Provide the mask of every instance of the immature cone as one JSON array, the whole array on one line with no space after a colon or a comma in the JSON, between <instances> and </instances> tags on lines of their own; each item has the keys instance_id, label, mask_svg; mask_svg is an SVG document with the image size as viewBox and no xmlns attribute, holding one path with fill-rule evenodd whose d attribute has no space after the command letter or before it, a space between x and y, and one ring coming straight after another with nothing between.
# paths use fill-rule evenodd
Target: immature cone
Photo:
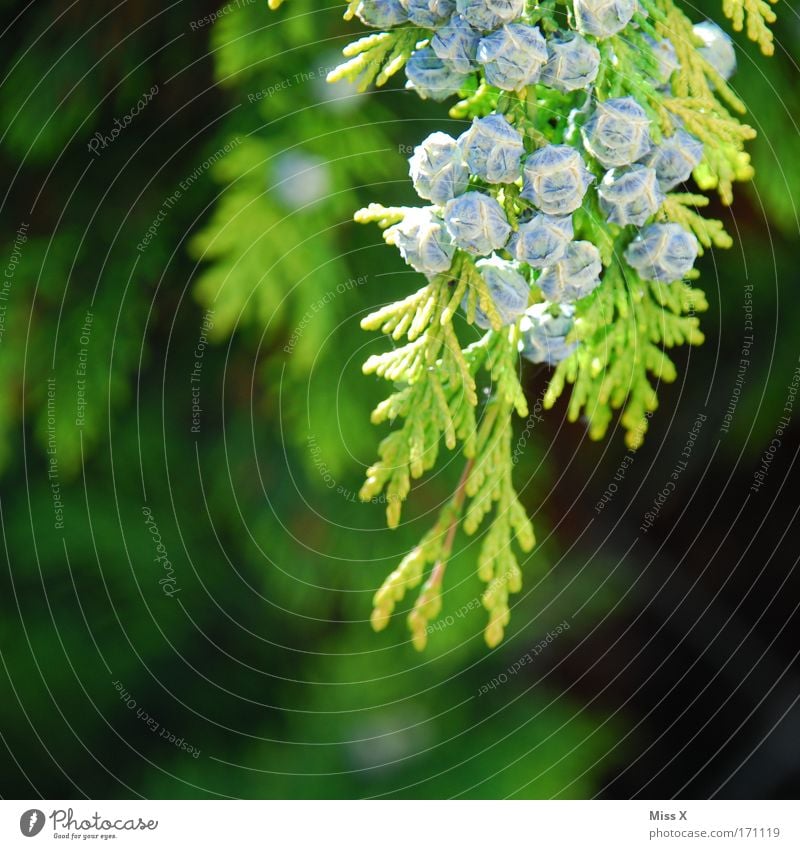
<instances>
[{"instance_id":1,"label":"immature cone","mask_svg":"<svg viewBox=\"0 0 800 849\"><path fill-rule=\"evenodd\" d=\"M435 132L429 136L417 147L409 161L409 171L415 189L420 196L441 205L464 192L468 186L469 172L462 155L460 147L452 137L442 132Z\"/></svg>"},{"instance_id":2,"label":"immature cone","mask_svg":"<svg viewBox=\"0 0 800 849\"><path fill-rule=\"evenodd\" d=\"M487 255L505 246L512 231L501 205L493 198L478 192L468 192L448 202L444 211L444 221L454 243L468 252L478 255Z\"/></svg>"},{"instance_id":3,"label":"immature cone","mask_svg":"<svg viewBox=\"0 0 800 849\"><path fill-rule=\"evenodd\" d=\"M572 32L551 37L547 42L548 58L540 77L540 83L564 92L568 92L586 88L596 80L600 62L600 54L598 49L577 33Z\"/></svg>"},{"instance_id":4,"label":"immature cone","mask_svg":"<svg viewBox=\"0 0 800 849\"><path fill-rule=\"evenodd\" d=\"M519 225L518 232L512 235L508 248L517 260L537 269L553 264L564 256L567 247L574 235L574 230L571 216L558 217L538 214L530 220Z\"/></svg>"},{"instance_id":5,"label":"immature cone","mask_svg":"<svg viewBox=\"0 0 800 849\"><path fill-rule=\"evenodd\" d=\"M409 18L403 1L399 0L362 0L356 9L356 15L365 25L376 28L385 29L391 28L406 22Z\"/></svg>"},{"instance_id":6,"label":"immature cone","mask_svg":"<svg viewBox=\"0 0 800 849\"><path fill-rule=\"evenodd\" d=\"M438 58L432 49L424 48L413 53L409 58L406 64L407 87L416 90L421 98L441 101L452 95L456 94L466 83L467 75L459 73L451 68Z\"/></svg>"},{"instance_id":7,"label":"immature cone","mask_svg":"<svg viewBox=\"0 0 800 849\"><path fill-rule=\"evenodd\" d=\"M698 253L698 242L694 235L688 232L676 223L656 223L647 227L630 243L625 252L625 259L636 270L643 279L658 282L669 283L682 279L692 268Z\"/></svg>"},{"instance_id":8,"label":"immature cone","mask_svg":"<svg viewBox=\"0 0 800 849\"><path fill-rule=\"evenodd\" d=\"M736 70L737 64L735 49L732 40L718 25L711 21L705 21L693 26L693 33L702 40L703 46L697 50L726 82L732 77Z\"/></svg>"},{"instance_id":9,"label":"immature cone","mask_svg":"<svg viewBox=\"0 0 800 849\"><path fill-rule=\"evenodd\" d=\"M446 64L453 68L456 72L465 74L476 68L477 49L481 38L481 33L475 29L460 15L454 15L446 26L440 27L436 32L431 41L431 47L436 55Z\"/></svg>"},{"instance_id":10,"label":"immature cone","mask_svg":"<svg viewBox=\"0 0 800 849\"><path fill-rule=\"evenodd\" d=\"M457 10L474 28L484 31L493 30L503 24L511 22L520 18L524 12L525 0L457 0Z\"/></svg>"},{"instance_id":11,"label":"immature cone","mask_svg":"<svg viewBox=\"0 0 800 849\"><path fill-rule=\"evenodd\" d=\"M674 45L668 38L662 38L658 40L649 35L645 34L644 38L652 48L656 59L658 63L658 68L656 81L663 85L668 83L673 73L680 68L680 65Z\"/></svg>"},{"instance_id":12,"label":"immature cone","mask_svg":"<svg viewBox=\"0 0 800 849\"><path fill-rule=\"evenodd\" d=\"M665 197L658 183L656 172L653 168L640 165L635 165L628 168L614 169L606 173L598 188L599 204L609 222L622 226L631 225L641 226L658 211Z\"/></svg>"},{"instance_id":13,"label":"immature cone","mask_svg":"<svg viewBox=\"0 0 800 849\"><path fill-rule=\"evenodd\" d=\"M455 0L404 0L409 20L418 26L433 29L444 23L455 11Z\"/></svg>"},{"instance_id":14,"label":"immature cone","mask_svg":"<svg viewBox=\"0 0 800 849\"><path fill-rule=\"evenodd\" d=\"M587 169L578 151L568 145L549 145L526 157L523 168L523 189L520 196L529 200L543 212L549 215L565 215L574 211L581 205L584 196L593 178Z\"/></svg>"},{"instance_id":15,"label":"immature cone","mask_svg":"<svg viewBox=\"0 0 800 849\"><path fill-rule=\"evenodd\" d=\"M649 127L650 122L643 108L631 97L624 97L598 102L590 119L581 131L585 147L590 154L607 168L633 164L647 154L651 146Z\"/></svg>"},{"instance_id":16,"label":"immature cone","mask_svg":"<svg viewBox=\"0 0 800 849\"><path fill-rule=\"evenodd\" d=\"M479 63L483 65L485 77L490 84L507 91L516 91L538 81L543 64L547 61L547 48L545 40L538 28L522 24L508 24L482 39L479 45L477 55Z\"/></svg>"},{"instance_id":17,"label":"immature cone","mask_svg":"<svg viewBox=\"0 0 800 849\"><path fill-rule=\"evenodd\" d=\"M636 0L574 0L574 12L576 29L581 33L591 35L599 39L605 39L615 34L624 28L630 21L636 9Z\"/></svg>"},{"instance_id":18,"label":"immature cone","mask_svg":"<svg viewBox=\"0 0 800 849\"><path fill-rule=\"evenodd\" d=\"M522 356L534 363L544 363L552 366L556 365L576 350L578 342L567 344L566 337L573 330L575 309L572 304L552 304L544 302L532 306L527 310L520 324L521 335L520 348Z\"/></svg>"},{"instance_id":19,"label":"immature cone","mask_svg":"<svg viewBox=\"0 0 800 849\"><path fill-rule=\"evenodd\" d=\"M588 295L599 285L602 268L599 251L592 243L585 241L576 241L569 244L562 259L543 270L536 283L548 301L556 303L573 302Z\"/></svg>"},{"instance_id":20,"label":"immature cone","mask_svg":"<svg viewBox=\"0 0 800 849\"><path fill-rule=\"evenodd\" d=\"M520 273L516 264L494 256L477 262L476 267L485 281L495 307L503 325L507 325L516 321L524 312L527 307L530 294L530 287L527 280ZM491 324L488 318L479 307L476 308L475 323L483 329L489 329Z\"/></svg>"},{"instance_id":21,"label":"immature cone","mask_svg":"<svg viewBox=\"0 0 800 849\"><path fill-rule=\"evenodd\" d=\"M518 179L520 174L520 161L524 153L523 136L501 115L493 114L483 118L475 118L471 127L460 136L459 141L464 157L471 173L491 183L511 183Z\"/></svg>"},{"instance_id":22,"label":"immature cone","mask_svg":"<svg viewBox=\"0 0 800 849\"><path fill-rule=\"evenodd\" d=\"M416 270L429 276L446 271L450 268L455 250L441 219L428 208L422 208L408 212L402 221L386 231L387 241L396 245L405 261Z\"/></svg>"},{"instance_id":23,"label":"immature cone","mask_svg":"<svg viewBox=\"0 0 800 849\"><path fill-rule=\"evenodd\" d=\"M680 129L671 136L664 138L661 143L654 148L646 161L649 166L655 169L659 184L664 191L668 191L687 180L702 158L703 152L703 143L699 140L684 130Z\"/></svg>"}]
</instances>

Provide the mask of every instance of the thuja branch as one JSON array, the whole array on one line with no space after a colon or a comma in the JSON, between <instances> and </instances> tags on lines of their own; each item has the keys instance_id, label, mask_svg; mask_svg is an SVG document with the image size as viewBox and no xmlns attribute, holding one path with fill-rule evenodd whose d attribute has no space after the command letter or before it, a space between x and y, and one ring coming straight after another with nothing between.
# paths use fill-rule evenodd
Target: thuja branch
<instances>
[{"instance_id":1,"label":"thuja branch","mask_svg":"<svg viewBox=\"0 0 800 849\"><path fill-rule=\"evenodd\" d=\"M533 549L534 532L513 486L511 447L514 417L528 410L519 381L519 358L554 368L544 402L550 407L569 386L568 418L587 422L590 437L600 440L618 415L631 449L640 446L658 402L656 385L676 379L676 369L667 352L671 346L702 343L698 314L707 307L693 264L703 251L732 245L720 221L703 215L708 199L693 189L716 190L724 203L732 202L734 183L753 176L745 145L755 132L738 118L745 108L728 83L737 66L730 38L710 20L694 24L673 0L565 0L566 14L554 0L487 3L483 0L353 0L346 9L374 31L345 48L345 61L329 78L381 84L404 68L408 87L425 100L453 100L450 116L471 122L458 139L437 131L421 142L410 159L410 176L423 207L386 207L374 203L356 214L357 221L377 223L408 265L426 278L418 290L366 317L361 326L387 334L397 346L366 361L364 372L393 382L393 391L372 413L374 424L391 424L360 493L365 500L386 491L388 525L396 527L412 483L435 465L442 442L449 452L460 447L467 462L461 481L431 530L390 575L374 598L373 627L383 629L408 589L423 585L408 619L415 647L425 647L429 620L439 614L444 577L458 526L467 534L482 533L477 568L487 612L486 643L495 646L509 622L509 595L521 589L522 572L516 553ZM769 54L773 11L765 0L724 0L724 12ZM456 330L457 315L486 333L480 340L463 348Z\"/></svg>"},{"instance_id":2,"label":"thuja branch","mask_svg":"<svg viewBox=\"0 0 800 849\"><path fill-rule=\"evenodd\" d=\"M470 459L466 463L454 495L448 507L444 520L448 522L444 541L430 575L423 588L408 618L408 622L415 648L422 650L427 645L427 636L428 622L441 612L441 593L445 571L451 554L466 494L466 485L474 460ZM379 601L376 595L376 606Z\"/></svg>"}]
</instances>

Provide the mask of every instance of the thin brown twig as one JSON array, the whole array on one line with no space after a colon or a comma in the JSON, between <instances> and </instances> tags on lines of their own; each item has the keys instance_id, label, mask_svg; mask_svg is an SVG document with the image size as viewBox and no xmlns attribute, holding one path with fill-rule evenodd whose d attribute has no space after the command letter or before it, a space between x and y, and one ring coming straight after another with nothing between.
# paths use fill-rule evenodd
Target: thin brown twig
<instances>
[{"instance_id":1,"label":"thin brown twig","mask_svg":"<svg viewBox=\"0 0 800 849\"><path fill-rule=\"evenodd\" d=\"M433 567L429 581L431 585L441 585L452 548L466 494L466 485L469 475L474 464L474 457L467 461L463 470L450 505L452 511L452 515L442 550L442 555Z\"/></svg>"}]
</instances>

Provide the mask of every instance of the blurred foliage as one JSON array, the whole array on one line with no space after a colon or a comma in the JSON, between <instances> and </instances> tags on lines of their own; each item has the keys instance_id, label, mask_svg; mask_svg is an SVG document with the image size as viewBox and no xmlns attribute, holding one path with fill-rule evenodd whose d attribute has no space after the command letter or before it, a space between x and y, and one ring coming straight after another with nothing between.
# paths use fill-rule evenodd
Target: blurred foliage
<instances>
[{"instance_id":1,"label":"blurred foliage","mask_svg":"<svg viewBox=\"0 0 800 849\"><path fill-rule=\"evenodd\" d=\"M473 552L460 537L448 574L448 608L469 611L431 632L429 657L368 630L369 602L385 572L416 540L415 520L426 521L452 490L459 475L450 466L419 488L410 524L385 533L382 504L359 505L356 494L374 442L367 414L379 397L378 381L362 376L361 316L408 291L408 276L373 234L350 223L352 210L391 193L398 204L411 197L405 174L406 147L434 128L437 111L400 92L332 95L320 78L348 37L337 8L298 0L271 16L262 2L241 6L212 25L190 26L216 9L213 3L165 7L148 1L101 13L88 4L5 3L15 40L4 53L2 164L10 182L3 209L4 269L21 224L29 224L11 282L0 345L3 560L0 600L3 796L452 796L588 796L604 770L621 756L625 720L562 690L557 668L624 593L623 581L598 558L588 569L560 554L573 543L546 533L560 516L536 516L541 544L523 565L530 577L514 608L514 623L503 647L486 655ZM741 281L744 255L764 327L774 319L777 274L794 275L790 198L800 196L800 166L794 158L797 31L787 27L772 61L751 63L747 46L734 89L753 108L755 181L751 205L718 214L744 247L729 258L707 251L704 272L718 274L721 290L710 297L721 326L705 329L735 351L742 301L724 294ZM556 509L543 498L556 474L546 441L537 429L525 444L515 471L527 512ZM782 401L780 383L768 389L767 412L757 413L770 359L753 362L735 424L769 436ZM202 358L202 425L192 434L190 378L206 309L213 309L213 342ZM479 688L509 669L563 619L572 624L551 650L498 688L478 697ZM142 508L150 507L174 573L178 595L166 596ZM106 134L154 84L160 92L97 157L86 148L94 133ZM86 348L85 423L76 426L79 364ZM50 462L55 455L64 528L58 527ZM736 363L722 357L717 381L733 385ZM160 734L164 729L201 751L197 759ZM800 307L781 302L782 324ZM55 400L48 413L48 379L54 378ZM90 340L82 343L87 312L92 314ZM152 731L137 710L155 718L160 731ZM257 99L284 79L293 84ZM763 215L775 232L766 245ZM114 682L136 702L127 707Z\"/></svg>"}]
</instances>

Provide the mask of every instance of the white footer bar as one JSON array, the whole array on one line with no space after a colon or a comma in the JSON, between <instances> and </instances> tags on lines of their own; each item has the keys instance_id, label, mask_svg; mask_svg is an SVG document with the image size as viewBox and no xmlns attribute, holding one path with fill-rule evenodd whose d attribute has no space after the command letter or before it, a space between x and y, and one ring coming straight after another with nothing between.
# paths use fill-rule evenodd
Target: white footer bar
<instances>
[{"instance_id":1,"label":"white footer bar","mask_svg":"<svg viewBox=\"0 0 800 849\"><path fill-rule=\"evenodd\" d=\"M330 849L405 849L452 846L456 849L510 849L514 847L584 849L664 847L800 847L800 804L792 801L511 801L58 801L0 801L0 847L81 844L178 848L189 847L323 847Z\"/></svg>"}]
</instances>

